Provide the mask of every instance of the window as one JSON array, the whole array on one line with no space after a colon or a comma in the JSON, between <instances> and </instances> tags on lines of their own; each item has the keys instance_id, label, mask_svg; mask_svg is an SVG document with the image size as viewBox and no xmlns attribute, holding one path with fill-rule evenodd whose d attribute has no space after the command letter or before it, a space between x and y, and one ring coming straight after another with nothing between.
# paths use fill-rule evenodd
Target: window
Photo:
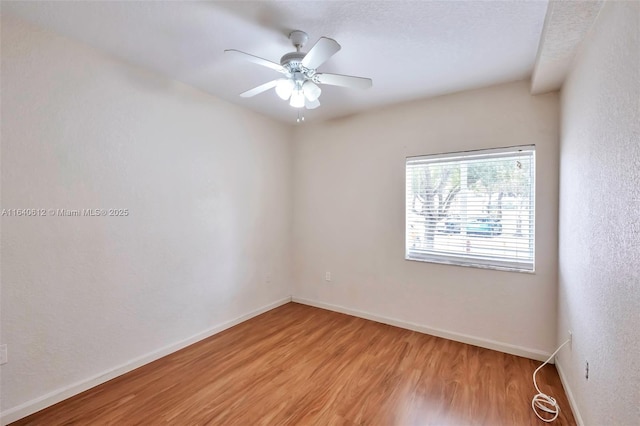
<instances>
[{"instance_id":1,"label":"window","mask_svg":"<svg viewBox=\"0 0 640 426\"><path fill-rule=\"evenodd\" d=\"M406 259L459 265L534 272L535 146L518 147L412 157L406 158Z\"/></svg>"}]
</instances>

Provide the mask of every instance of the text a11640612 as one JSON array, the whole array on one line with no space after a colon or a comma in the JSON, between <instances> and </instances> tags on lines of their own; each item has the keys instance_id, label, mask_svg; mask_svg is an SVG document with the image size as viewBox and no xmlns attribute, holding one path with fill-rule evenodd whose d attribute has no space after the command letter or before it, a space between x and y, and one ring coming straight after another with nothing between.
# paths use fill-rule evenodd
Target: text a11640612
<instances>
[{"instance_id":1,"label":"text a11640612","mask_svg":"<svg viewBox=\"0 0 640 426\"><path fill-rule=\"evenodd\" d=\"M130 212L128 208L46 208L4 208L0 210L0 217L126 217L130 215Z\"/></svg>"}]
</instances>

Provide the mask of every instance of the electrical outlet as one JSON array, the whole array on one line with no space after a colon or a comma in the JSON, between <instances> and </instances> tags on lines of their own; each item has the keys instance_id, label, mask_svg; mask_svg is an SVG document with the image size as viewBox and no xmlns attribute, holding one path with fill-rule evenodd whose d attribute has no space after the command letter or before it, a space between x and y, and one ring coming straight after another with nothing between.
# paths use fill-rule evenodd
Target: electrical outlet
<instances>
[{"instance_id":1,"label":"electrical outlet","mask_svg":"<svg viewBox=\"0 0 640 426\"><path fill-rule=\"evenodd\" d=\"M266 283L270 283L272 279L272 278L271 274L267 273L265 277L265 279Z\"/></svg>"},{"instance_id":2,"label":"electrical outlet","mask_svg":"<svg viewBox=\"0 0 640 426\"><path fill-rule=\"evenodd\" d=\"M572 332L570 329L568 332L569 347L572 351Z\"/></svg>"},{"instance_id":3,"label":"electrical outlet","mask_svg":"<svg viewBox=\"0 0 640 426\"><path fill-rule=\"evenodd\" d=\"M331 276L331 272L327 272L329 271L325 272L325 281L330 282L332 280Z\"/></svg>"},{"instance_id":4,"label":"electrical outlet","mask_svg":"<svg viewBox=\"0 0 640 426\"><path fill-rule=\"evenodd\" d=\"M6 344L2 344L4 345L0 345L0 365L5 364L8 362L8 349Z\"/></svg>"},{"instance_id":5,"label":"electrical outlet","mask_svg":"<svg viewBox=\"0 0 640 426\"><path fill-rule=\"evenodd\" d=\"M588 361L585 361L585 379L588 380L589 378L589 365Z\"/></svg>"}]
</instances>

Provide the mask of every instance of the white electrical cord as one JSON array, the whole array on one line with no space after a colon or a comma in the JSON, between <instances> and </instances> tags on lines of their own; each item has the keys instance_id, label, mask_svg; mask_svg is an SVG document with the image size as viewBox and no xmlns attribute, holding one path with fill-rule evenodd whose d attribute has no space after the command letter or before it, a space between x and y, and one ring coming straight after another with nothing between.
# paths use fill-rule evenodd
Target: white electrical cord
<instances>
[{"instance_id":1,"label":"white electrical cord","mask_svg":"<svg viewBox=\"0 0 640 426\"><path fill-rule=\"evenodd\" d=\"M533 398L531 404L534 412L539 419L548 423L553 422L558 417L560 409L556 400L552 397L540 391L536 381L536 375L540 369L541 369L554 358L554 357L560 350L564 346L572 340L568 339L540 366L533 372L533 382L535 387L538 392ZM545 412L554 416L548 419L542 417L539 413L539 411Z\"/></svg>"}]
</instances>

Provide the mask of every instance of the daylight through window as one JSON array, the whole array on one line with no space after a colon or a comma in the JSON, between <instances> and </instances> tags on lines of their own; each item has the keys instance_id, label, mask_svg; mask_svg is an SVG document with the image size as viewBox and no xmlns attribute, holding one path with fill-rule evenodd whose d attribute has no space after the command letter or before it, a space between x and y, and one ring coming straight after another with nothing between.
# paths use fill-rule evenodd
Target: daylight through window
<instances>
[{"instance_id":1,"label":"daylight through window","mask_svg":"<svg viewBox=\"0 0 640 426\"><path fill-rule=\"evenodd\" d=\"M406 259L471 266L528 271L534 271L535 157L535 145L517 147L406 158Z\"/></svg>"}]
</instances>

